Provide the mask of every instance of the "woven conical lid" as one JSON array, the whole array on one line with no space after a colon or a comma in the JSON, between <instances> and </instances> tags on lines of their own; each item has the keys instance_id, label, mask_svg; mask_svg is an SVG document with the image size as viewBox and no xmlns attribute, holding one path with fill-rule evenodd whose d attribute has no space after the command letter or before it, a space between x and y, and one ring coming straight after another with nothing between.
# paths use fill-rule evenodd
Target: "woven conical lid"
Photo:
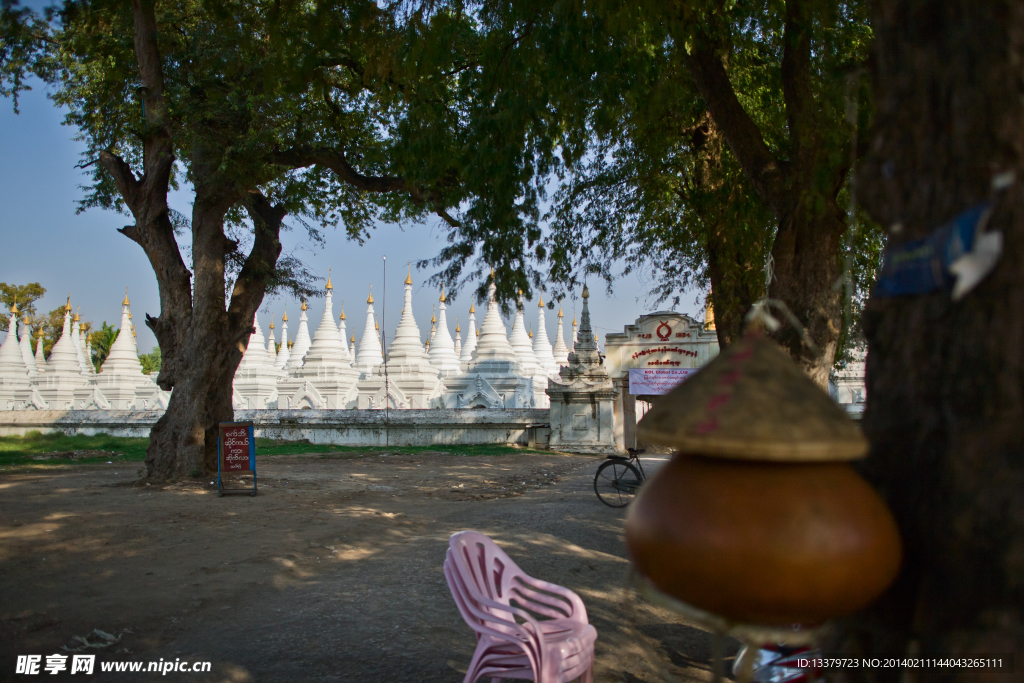
<instances>
[{"instance_id":1,"label":"woven conical lid","mask_svg":"<svg viewBox=\"0 0 1024 683\"><path fill-rule=\"evenodd\" d=\"M854 460L866 455L869 445L859 428L831 398L802 372L781 349L765 338L748 336L735 343L670 393L659 400L638 425L638 436L641 441L677 448L681 452L731 459L788 462L815 462Z\"/></svg>"}]
</instances>

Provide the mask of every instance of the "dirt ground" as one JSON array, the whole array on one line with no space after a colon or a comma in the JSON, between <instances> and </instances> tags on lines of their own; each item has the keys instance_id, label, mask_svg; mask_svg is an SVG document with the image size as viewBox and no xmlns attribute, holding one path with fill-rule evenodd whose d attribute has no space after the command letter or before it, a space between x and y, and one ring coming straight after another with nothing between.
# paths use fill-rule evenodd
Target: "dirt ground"
<instances>
[{"instance_id":1,"label":"dirt ground","mask_svg":"<svg viewBox=\"0 0 1024 683\"><path fill-rule=\"evenodd\" d=\"M595 679L602 682L710 680L711 636L668 612L645 603L625 588L626 555L622 530L624 511L603 506L593 494L592 479L599 459L582 456L524 454L462 457L438 452L413 455L366 454L279 456L259 459L259 496L218 496L211 485L140 485L137 463L20 469L0 474L0 680L34 680L14 673L18 654L73 654L62 649L106 642L94 629L120 639L105 647L82 650L98 656L94 675L43 675L44 680L319 681L462 681L476 641L457 611L441 572L450 533L473 528L493 537L528 574L566 586L581 595L598 634ZM101 673L100 662L161 660L212 661L212 673ZM653 470L664 458L644 459Z\"/></svg>"}]
</instances>

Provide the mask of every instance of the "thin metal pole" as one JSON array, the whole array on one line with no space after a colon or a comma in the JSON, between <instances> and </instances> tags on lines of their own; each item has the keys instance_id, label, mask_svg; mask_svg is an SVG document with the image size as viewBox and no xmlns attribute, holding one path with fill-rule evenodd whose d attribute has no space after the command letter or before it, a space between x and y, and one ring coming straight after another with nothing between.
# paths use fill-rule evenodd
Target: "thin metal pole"
<instances>
[{"instance_id":1,"label":"thin metal pole","mask_svg":"<svg viewBox=\"0 0 1024 683\"><path fill-rule=\"evenodd\" d=\"M385 388L385 405L386 427L386 447L389 447L389 429L390 425L389 418L389 410L390 396L387 359L386 337L385 326L381 325L381 331L382 349L384 360ZM386 304L386 255L382 257L383 261L383 289L382 312L381 318L385 320Z\"/></svg>"}]
</instances>

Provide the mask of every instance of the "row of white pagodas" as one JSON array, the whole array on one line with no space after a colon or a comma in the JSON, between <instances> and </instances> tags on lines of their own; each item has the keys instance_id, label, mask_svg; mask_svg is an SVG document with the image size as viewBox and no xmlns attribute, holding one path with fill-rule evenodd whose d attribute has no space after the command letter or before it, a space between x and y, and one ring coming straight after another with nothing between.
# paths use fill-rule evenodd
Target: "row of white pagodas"
<instances>
[{"instance_id":1,"label":"row of white pagodas","mask_svg":"<svg viewBox=\"0 0 1024 683\"><path fill-rule=\"evenodd\" d=\"M368 297L363 334L357 351L353 334L346 349L346 317L342 310L337 329L333 323L333 285L329 276L325 292L325 308L314 338L310 341L304 301L294 345L288 343L287 312L282 318L282 335L279 351L271 321L269 338L265 338L257 315L254 319L254 330L235 377L234 403L237 408L301 408L460 407L468 405L461 378L468 373L479 377L480 396L492 390L491 404L512 407L547 407L548 401L545 391L547 382L567 361L568 349L564 341L561 309L554 348L547 337L543 301L539 303L538 335L526 331L521 293L511 337L507 334L494 298L494 287L489 290L487 330L477 331L474 305L470 307L465 339L458 324L454 341L447 322L447 299L442 289L429 337L421 343L412 308L412 272L406 277L403 313L385 363L372 292ZM496 366L495 345L508 349L512 355ZM393 387L389 378L397 372ZM501 393L493 387L505 387Z\"/></svg>"},{"instance_id":2,"label":"row of white pagodas","mask_svg":"<svg viewBox=\"0 0 1024 683\"><path fill-rule=\"evenodd\" d=\"M150 377L144 374L138 356L127 293L122 305L121 328L99 373L95 371L91 358L91 342L82 329L79 314L73 316L69 296L65 307L62 334L52 348L48 359L43 355L41 329L37 341L35 355L31 353L28 319L22 319L20 340L17 334L17 307L12 305L8 336L0 347L0 409L38 409L61 410L84 409L139 409L165 407L168 395L160 390Z\"/></svg>"}]
</instances>

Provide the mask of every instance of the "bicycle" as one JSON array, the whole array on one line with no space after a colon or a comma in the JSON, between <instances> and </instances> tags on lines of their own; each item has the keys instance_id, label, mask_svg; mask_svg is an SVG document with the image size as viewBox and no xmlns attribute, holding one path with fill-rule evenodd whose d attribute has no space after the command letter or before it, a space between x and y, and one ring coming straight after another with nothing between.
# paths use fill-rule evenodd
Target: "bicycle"
<instances>
[{"instance_id":1,"label":"bicycle","mask_svg":"<svg viewBox=\"0 0 1024 683\"><path fill-rule=\"evenodd\" d=\"M627 448L630 457L611 456L599 466L594 478L594 490L599 500L606 505L616 508L626 507L633 499L646 477L638 456L646 450Z\"/></svg>"}]
</instances>

